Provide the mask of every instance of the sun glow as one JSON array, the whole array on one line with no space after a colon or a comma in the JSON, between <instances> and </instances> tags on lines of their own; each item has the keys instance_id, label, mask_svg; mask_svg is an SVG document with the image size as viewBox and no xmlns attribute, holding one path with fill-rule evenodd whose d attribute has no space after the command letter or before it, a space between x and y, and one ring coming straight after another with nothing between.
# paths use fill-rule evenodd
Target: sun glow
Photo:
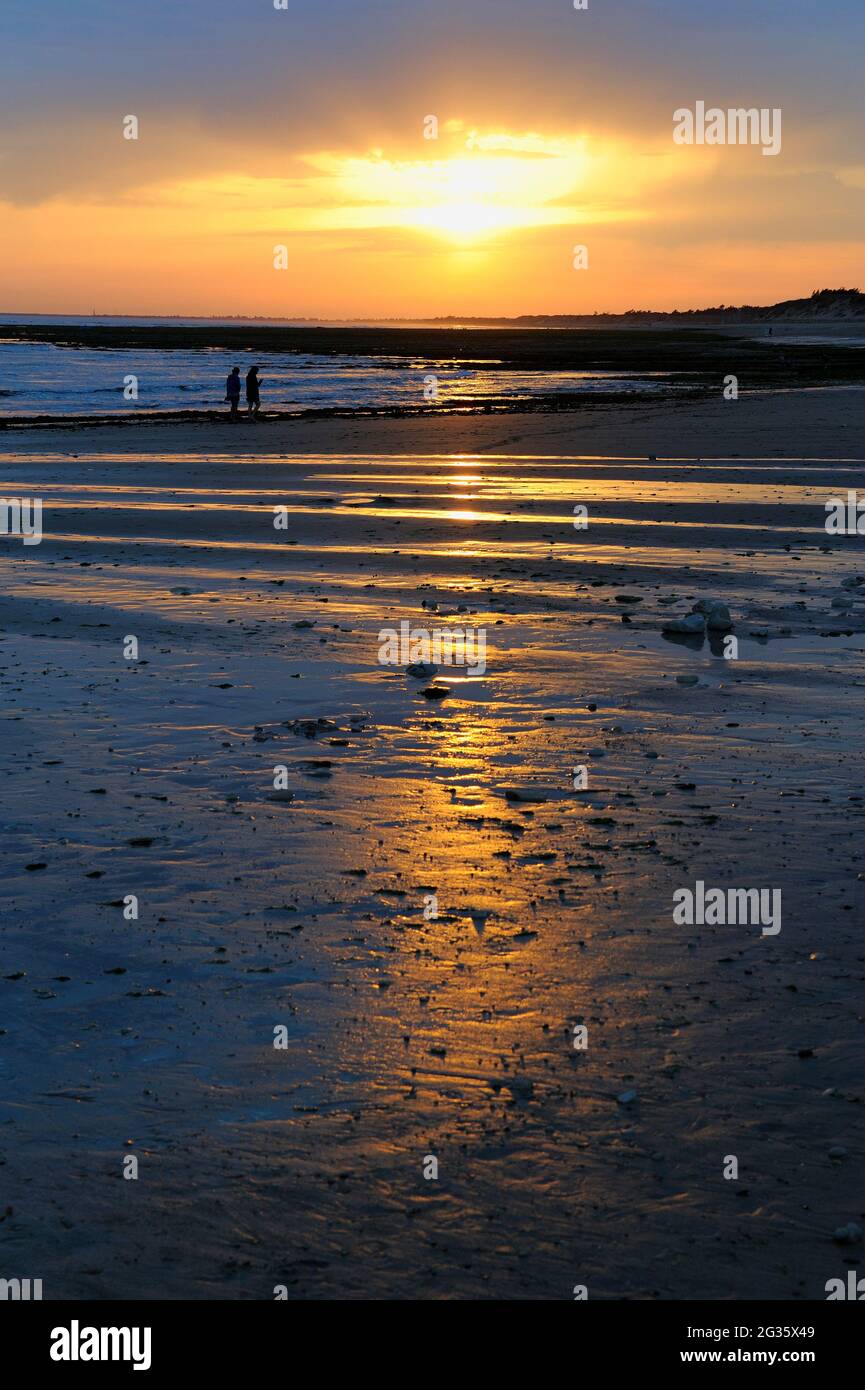
<instances>
[{"instance_id":1,"label":"sun glow","mask_svg":"<svg viewBox=\"0 0 865 1390\"><path fill-rule=\"evenodd\" d=\"M230 149L221 168L206 160L200 170L152 179L142 164L142 182L123 186L112 199L89 190L38 205L0 203L4 242L21 274L22 307L50 312L80 274L83 298L68 309L122 313L130 304L129 266L134 263L136 303L164 311L323 317L383 317L614 310L651 302L660 308L727 300L733 292L744 302L791 296L814 255L812 244L777 248L769 266L752 238L748 256L735 240L718 240L731 215L730 182L721 177L731 150L704 148L699 159L681 159L667 129L654 140L591 128L541 133L472 130L457 120L441 122L438 140L424 140L419 126L396 142L288 151L280 164L265 158L248 164ZM825 252L840 278L854 282L861 262L861 245L852 239ZM573 247L585 244L591 250L591 275L574 275ZM845 189L863 187L862 166L846 166ZM274 275L276 250L287 248L287 274ZM56 224L63 224L62 255L57 250ZM695 240L668 231L693 227ZM739 211L758 193L746 190Z\"/></svg>"},{"instance_id":2,"label":"sun glow","mask_svg":"<svg viewBox=\"0 0 865 1390\"><path fill-rule=\"evenodd\" d=\"M139 203L157 209L166 228L196 212L214 233L247 236L275 226L289 235L354 232L387 234L388 230L430 234L460 252L520 230L621 224L646 219L638 198L646 182L664 184L680 174L667 148L640 164L622 144L582 134L566 136L443 131L440 141L430 143L427 158L401 157L376 147L360 155L328 151L299 155L285 177L228 174L184 181L170 186L153 185L139 191Z\"/></svg>"},{"instance_id":3,"label":"sun glow","mask_svg":"<svg viewBox=\"0 0 865 1390\"><path fill-rule=\"evenodd\" d=\"M600 157L588 154L584 137L543 141L536 136L469 136L452 157L423 160L387 159L380 150L363 157L311 156L308 161L317 170L335 203L327 217L328 225L344 227L394 226L431 232L461 244L511 230L571 223L575 215L573 203L600 165Z\"/></svg>"},{"instance_id":4,"label":"sun glow","mask_svg":"<svg viewBox=\"0 0 865 1390\"><path fill-rule=\"evenodd\" d=\"M460 203L447 203L431 208L407 208L400 220L402 225L441 234L458 242L469 242L500 232L536 225L540 222L554 219L539 219L536 211L467 201Z\"/></svg>"}]
</instances>

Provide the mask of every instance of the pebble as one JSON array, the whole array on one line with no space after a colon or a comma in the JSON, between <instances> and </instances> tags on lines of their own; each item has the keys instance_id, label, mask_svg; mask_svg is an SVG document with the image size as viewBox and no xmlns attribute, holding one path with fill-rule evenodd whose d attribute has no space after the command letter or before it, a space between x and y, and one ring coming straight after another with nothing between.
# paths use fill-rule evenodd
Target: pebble
<instances>
[{"instance_id":1,"label":"pebble","mask_svg":"<svg viewBox=\"0 0 865 1390\"><path fill-rule=\"evenodd\" d=\"M506 800L516 802L546 802L549 798L550 794L546 789L529 787L510 787L504 789Z\"/></svg>"},{"instance_id":2,"label":"pebble","mask_svg":"<svg viewBox=\"0 0 865 1390\"><path fill-rule=\"evenodd\" d=\"M856 1244L860 1242L863 1234L862 1228L855 1223L850 1222L845 1225L837 1227L833 1235L833 1239L836 1243L848 1245Z\"/></svg>"},{"instance_id":3,"label":"pebble","mask_svg":"<svg viewBox=\"0 0 865 1390\"><path fill-rule=\"evenodd\" d=\"M729 611L726 605L722 604L718 604L709 612L707 620L707 626L710 631L728 631L732 629L733 625Z\"/></svg>"},{"instance_id":4,"label":"pebble","mask_svg":"<svg viewBox=\"0 0 865 1390\"><path fill-rule=\"evenodd\" d=\"M699 613L691 613L682 618L673 619L663 625L662 631L675 633L698 634L704 633L706 628L706 617Z\"/></svg>"}]
</instances>

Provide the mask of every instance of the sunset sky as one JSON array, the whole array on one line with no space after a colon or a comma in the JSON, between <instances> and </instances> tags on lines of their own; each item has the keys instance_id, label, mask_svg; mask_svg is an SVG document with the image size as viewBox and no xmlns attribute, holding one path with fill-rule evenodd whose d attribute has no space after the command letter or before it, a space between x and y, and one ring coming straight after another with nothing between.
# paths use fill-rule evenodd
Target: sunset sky
<instances>
[{"instance_id":1,"label":"sunset sky","mask_svg":"<svg viewBox=\"0 0 865 1390\"><path fill-rule=\"evenodd\" d=\"M862 57L865 35L864 0L591 0L585 13L560 0L291 0L284 11L263 0L4 0L0 67L0 312L229 314L341 317L616 311L775 300L862 281L865 204ZM784 148L776 159L752 147L677 146L672 141L673 111L702 99L710 106L782 108ZM123 117L138 116L139 139L123 139ZM572 268L576 244L588 246L589 269ZM287 247L287 270L273 269L276 245ZM424 119L438 120L438 140L424 139Z\"/></svg>"}]
</instances>

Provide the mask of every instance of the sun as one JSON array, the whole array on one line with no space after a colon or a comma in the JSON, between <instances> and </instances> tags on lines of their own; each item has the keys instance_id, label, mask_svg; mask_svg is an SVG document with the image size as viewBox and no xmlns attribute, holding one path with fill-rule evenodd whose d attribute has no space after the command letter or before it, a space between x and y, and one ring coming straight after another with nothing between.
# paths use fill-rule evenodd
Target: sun
<instances>
[{"instance_id":1,"label":"sun","mask_svg":"<svg viewBox=\"0 0 865 1390\"><path fill-rule=\"evenodd\" d=\"M537 224L538 216L536 211L497 205L478 200L450 203L446 202L430 207L406 208L402 220L404 226L437 233L455 242L466 243L480 240L497 233Z\"/></svg>"},{"instance_id":2,"label":"sun","mask_svg":"<svg viewBox=\"0 0 865 1390\"><path fill-rule=\"evenodd\" d=\"M541 224L559 218L560 210L544 206L547 189L537 187L537 165L512 157L475 153L402 169L398 219L404 226L434 232L460 243L471 242L514 229Z\"/></svg>"}]
</instances>

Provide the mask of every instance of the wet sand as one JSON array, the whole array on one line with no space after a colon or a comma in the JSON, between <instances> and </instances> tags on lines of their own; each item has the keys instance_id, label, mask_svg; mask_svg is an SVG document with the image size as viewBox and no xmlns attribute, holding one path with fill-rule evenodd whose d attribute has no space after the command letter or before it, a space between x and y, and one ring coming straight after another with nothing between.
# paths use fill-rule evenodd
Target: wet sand
<instances>
[{"instance_id":1,"label":"wet sand","mask_svg":"<svg viewBox=\"0 0 865 1390\"><path fill-rule=\"evenodd\" d=\"M824 502L862 480L862 394L833 391L671 407L601 408L567 414L3 432L1 495L43 498L45 538L38 547L3 537L2 662L5 867L0 945L0 1177L4 1274L43 1279L45 1298L274 1298L518 1298L624 1298L823 1299L825 1282L862 1263L862 1246L833 1242L835 1228L865 1221L862 1154L863 808L861 749L865 599L842 582L864 572L863 538L826 535ZM487 672L474 680L443 670L449 697L432 702L403 670L378 663L380 629L469 623L487 633ZM783 891L783 927L674 925L673 892L698 880L728 887L773 886ZM706 596L729 604L740 655L725 660L721 638L670 640L660 627ZM273 767L286 766L290 800L273 793ZM588 766L588 789L574 790L575 766ZM583 503L589 528L574 530L573 507ZM124 919L126 896L138 897L138 920ZM509 801L515 786L546 800Z\"/></svg>"}]
</instances>

